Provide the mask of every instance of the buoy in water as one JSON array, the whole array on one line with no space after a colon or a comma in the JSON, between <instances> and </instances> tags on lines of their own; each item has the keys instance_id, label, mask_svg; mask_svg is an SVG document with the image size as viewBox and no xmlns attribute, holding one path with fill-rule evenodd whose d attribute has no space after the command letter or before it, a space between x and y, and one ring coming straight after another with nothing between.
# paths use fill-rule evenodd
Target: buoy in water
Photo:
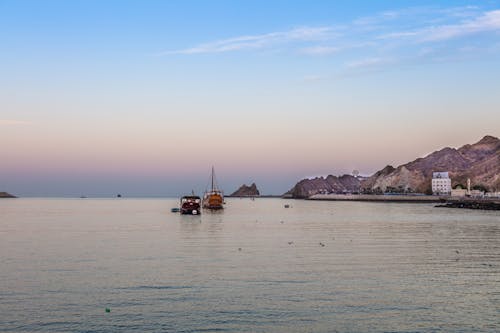
<instances>
[{"instance_id":1,"label":"buoy in water","mask_svg":"<svg viewBox=\"0 0 500 333\"><path fill-rule=\"evenodd\" d=\"M105 308L105 312L108 313L112 312L111 311L110 308Z\"/></svg>"}]
</instances>

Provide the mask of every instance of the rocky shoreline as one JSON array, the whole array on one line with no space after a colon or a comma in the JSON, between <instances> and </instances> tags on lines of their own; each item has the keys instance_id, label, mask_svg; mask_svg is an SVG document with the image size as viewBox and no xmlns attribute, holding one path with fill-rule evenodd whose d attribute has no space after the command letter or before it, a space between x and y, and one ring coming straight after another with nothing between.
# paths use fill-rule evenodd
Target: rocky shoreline
<instances>
[{"instance_id":1,"label":"rocky shoreline","mask_svg":"<svg viewBox=\"0 0 500 333\"><path fill-rule=\"evenodd\" d=\"M15 198L17 197L6 192L0 192L0 198Z\"/></svg>"},{"instance_id":2,"label":"rocky shoreline","mask_svg":"<svg viewBox=\"0 0 500 333\"><path fill-rule=\"evenodd\" d=\"M465 199L467 198L457 199L428 195L361 195L363 194L356 195L348 194L344 195L340 194L317 194L305 199L307 200L330 201L346 201L369 202L380 202L403 203L443 203L435 206L441 208L460 208L486 210L500 210L500 200L490 199Z\"/></svg>"},{"instance_id":3,"label":"rocky shoreline","mask_svg":"<svg viewBox=\"0 0 500 333\"><path fill-rule=\"evenodd\" d=\"M448 202L444 204L435 206L435 207L444 208L457 208L467 209L490 210L500 210L500 202L481 200L473 201L467 200L463 200L465 201L456 201Z\"/></svg>"},{"instance_id":4,"label":"rocky shoreline","mask_svg":"<svg viewBox=\"0 0 500 333\"><path fill-rule=\"evenodd\" d=\"M356 194L316 194L306 199L309 200L337 201L352 201L375 202L390 202L413 203L433 203L442 202L445 200L437 196L427 195L378 195L370 194L372 195Z\"/></svg>"}]
</instances>

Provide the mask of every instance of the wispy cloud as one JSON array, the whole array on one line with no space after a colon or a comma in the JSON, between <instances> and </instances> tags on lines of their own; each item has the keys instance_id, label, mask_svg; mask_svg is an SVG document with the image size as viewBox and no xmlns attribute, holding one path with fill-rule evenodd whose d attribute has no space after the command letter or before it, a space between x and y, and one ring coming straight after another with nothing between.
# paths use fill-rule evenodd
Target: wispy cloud
<instances>
[{"instance_id":1,"label":"wispy cloud","mask_svg":"<svg viewBox=\"0 0 500 333\"><path fill-rule=\"evenodd\" d=\"M238 36L199 44L188 48L164 51L156 54L160 56L178 54L186 55L279 48L284 45L291 45L291 48L305 55L332 55L349 49L372 45L377 42L385 40L389 41L394 40L416 42L435 42L480 33L500 31L500 10L481 11L475 6L464 6L448 8L416 7L382 12L369 17L358 18L347 24L322 26L305 26L285 31L271 32L263 34ZM339 42L332 45L333 39ZM406 31L400 28L407 27Z\"/></svg>"},{"instance_id":2,"label":"wispy cloud","mask_svg":"<svg viewBox=\"0 0 500 333\"><path fill-rule=\"evenodd\" d=\"M395 20L406 14L410 9L402 9L398 10L386 11L380 13L369 16L360 17L354 20L351 25L354 27L361 27L363 30L377 28L382 24L392 20Z\"/></svg>"},{"instance_id":3,"label":"wispy cloud","mask_svg":"<svg viewBox=\"0 0 500 333\"><path fill-rule=\"evenodd\" d=\"M480 7L472 5L469 5L465 6L455 7L440 9L440 12L445 16L463 18L469 18L475 16L477 16L477 14L480 9Z\"/></svg>"},{"instance_id":4,"label":"wispy cloud","mask_svg":"<svg viewBox=\"0 0 500 333\"><path fill-rule=\"evenodd\" d=\"M319 45L321 46L315 46L303 48L300 53L311 55L329 55L334 54L339 52L344 49L342 47L330 46L323 46Z\"/></svg>"},{"instance_id":5,"label":"wispy cloud","mask_svg":"<svg viewBox=\"0 0 500 333\"><path fill-rule=\"evenodd\" d=\"M214 53L218 53L243 50L251 50L260 49L293 42L308 42L325 40L330 39L337 34L332 27L300 27L288 31L267 33L258 35L249 35L219 40L201 44L190 48L163 52L158 55L179 54L191 54Z\"/></svg>"},{"instance_id":6,"label":"wispy cloud","mask_svg":"<svg viewBox=\"0 0 500 333\"><path fill-rule=\"evenodd\" d=\"M252 35L246 35L211 41L186 48L162 52L157 55L182 55L213 54L240 51L272 51L310 56L337 57L338 61L331 64L338 66L338 70L359 73L397 66L414 65L418 63L440 61L461 55L460 48L470 44L472 35L488 35L493 45L500 39L500 10L492 8L486 10L476 6L446 7L424 6L398 9L377 13L371 16L358 18L348 22L337 22L331 25L317 26L305 26L289 30ZM499 53L496 49L487 50L481 46L478 52ZM462 43L445 43L451 39L456 40L462 39ZM316 81L315 77L304 79L305 81Z\"/></svg>"},{"instance_id":7,"label":"wispy cloud","mask_svg":"<svg viewBox=\"0 0 500 333\"><path fill-rule=\"evenodd\" d=\"M340 45L337 46L319 45L307 47L300 49L300 53L308 55L315 55L319 56L332 55L343 51L372 46L375 46L377 43L370 41L368 42L356 43Z\"/></svg>"},{"instance_id":8,"label":"wispy cloud","mask_svg":"<svg viewBox=\"0 0 500 333\"><path fill-rule=\"evenodd\" d=\"M459 24L449 25L445 25L438 27L432 27L422 32L423 36L422 41L437 41L460 37L473 34L496 31L500 31L500 10L495 10L493 11L489 11L474 19L465 21Z\"/></svg>"},{"instance_id":9,"label":"wispy cloud","mask_svg":"<svg viewBox=\"0 0 500 333\"><path fill-rule=\"evenodd\" d=\"M477 16L480 8L476 6L463 6L444 8L433 6L417 6L415 7L410 7L384 11L370 16L361 17L356 19L352 22L352 26L362 27L366 30L372 28L383 28L386 23L397 22L403 20L406 25L411 21L415 21L424 24L444 22L451 20L455 20L458 18L468 18Z\"/></svg>"},{"instance_id":10,"label":"wispy cloud","mask_svg":"<svg viewBox=\"0 0 500 333\"><path fill-rule=\"evenodd\" d=\"M392 60L387 58L373 57L371 58L367 58L359 60L348 62L346 65L347 68L353 70L359 70L364 69L362 70L377 68L375 67L379 67L382 65L386 65L394 61Z\"/></svg>"},{"instance_id":11,"label":"wispy cloud","mask_svg":"<svg viewBox=\"0 0 500 333\"><path fill-rule=\"evenodd\" d=\"M465 20L456 24L450 24L426 27L408 31L397 31L384 34L377 37L379 39L408 39L420 42L433 42L446 40L481 33L500 31L500 10L494 10L492 11L485 12L474 18Z\"/></svg>"},{"instance_id":12,"label":"wispy cloud","mask_svg":"<svg viewBox=\"0 0 500 333\"><path fill-rule=\"evenodd\" d=\"M422 31L402 31L400 32L392 32L381 35L376 37L376 38L381 40L388 39L402 39L409 38L421 35Z\"/></svg>"},{"instance_id":13,"label":"wispy cloud","mask_svg":"<svg viewBox=\"0 0 500 333\"><path fill-rule=\"evenodd\" d=\"M7 119L0 119L0 126L17 125L27 125L31 124L31 122L19 120Z\"/></svg>"}]
</instances>

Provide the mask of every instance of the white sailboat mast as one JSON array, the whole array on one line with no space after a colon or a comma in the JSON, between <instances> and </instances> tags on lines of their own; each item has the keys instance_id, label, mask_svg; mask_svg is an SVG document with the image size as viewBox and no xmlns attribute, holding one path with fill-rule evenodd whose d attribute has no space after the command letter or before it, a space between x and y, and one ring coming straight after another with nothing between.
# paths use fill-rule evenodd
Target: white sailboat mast
<instances>
[{"instance_id":1,"label":"white sailboat mast","mask_svg":"<svg viewBox=\"0 0 500 333\"><path fill-rule=\"evenodd\" d=\"M212 166L212 171L211 180L211 184L212 192L216 191L215 190L214 183L214 166Z\"/></svg>"}]
</instances>

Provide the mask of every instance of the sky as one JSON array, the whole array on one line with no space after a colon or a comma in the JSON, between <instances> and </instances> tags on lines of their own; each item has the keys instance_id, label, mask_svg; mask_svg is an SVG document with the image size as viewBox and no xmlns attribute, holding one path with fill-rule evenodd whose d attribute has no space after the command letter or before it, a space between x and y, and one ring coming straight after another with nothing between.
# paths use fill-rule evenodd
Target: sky
<instances>
[{"instance_id":1,"label":"sky","mask_svg":"<svg viewBox=\"0 0 500 333\"><path fill-rule=\"evenodd\" d=\"M255 182L263 194L283 194L302 178L332 174L339 175L357 170L367 176L389 164L397 166L447 146L457 147L480 140L485 135L500 136L500 1L99 1L50 1L0 0L0 189L21 196L149 196L179 196L192 190L200 194L206 187L213 164L221 188L228 194L244 183Z\"/></svg>"}]
</instances>

